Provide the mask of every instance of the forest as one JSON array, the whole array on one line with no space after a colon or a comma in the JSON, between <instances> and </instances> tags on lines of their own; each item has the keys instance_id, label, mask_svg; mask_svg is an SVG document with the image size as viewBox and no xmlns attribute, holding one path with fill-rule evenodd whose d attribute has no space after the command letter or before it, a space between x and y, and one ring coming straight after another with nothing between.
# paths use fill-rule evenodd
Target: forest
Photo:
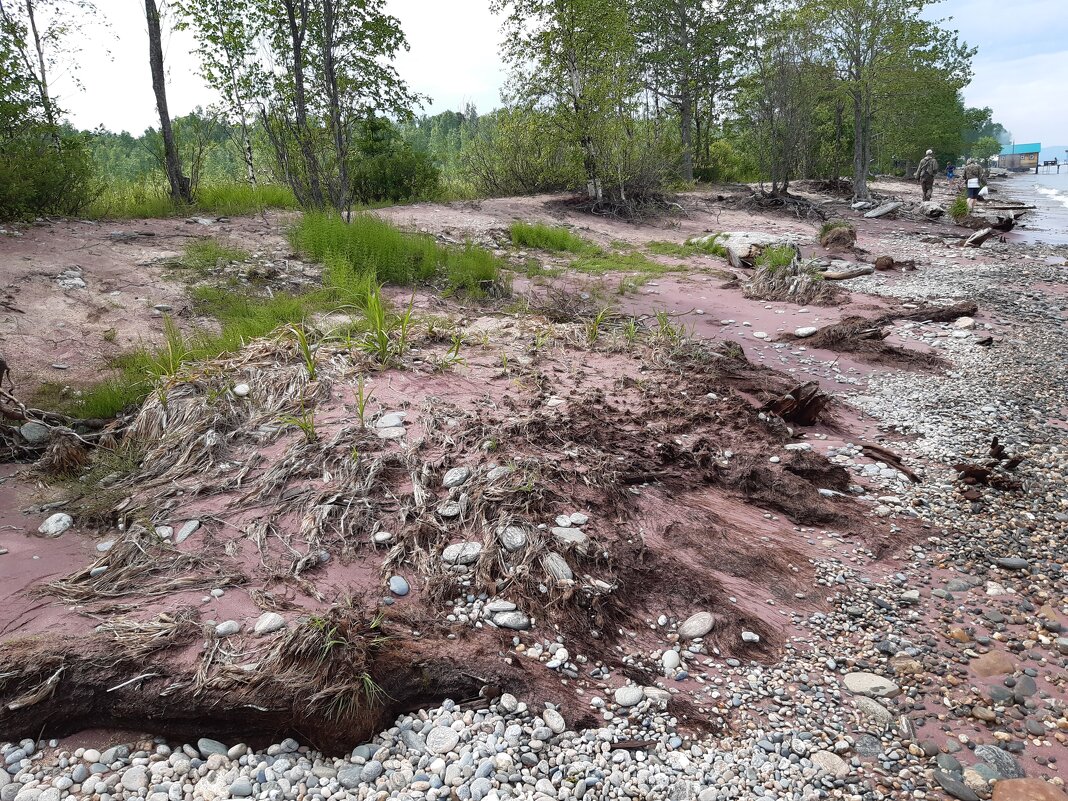
<instances>
[{"instance_id":1,"label":"forest","mask_svg":"<svg viewBox=\"0 0 1068 801\"><path fill-rule=\"evenodd\" d=\"M928 147L943 163L967 156L987 158L1009 137L989 108L967 108L962 98L974 51L943 23L928 20L928 0L566 0L489 0L505 31L502 58L509 72L498 109L419 114L425 103L391 64L407 42L399 21L385 11L384 0L173 0L161 9L154 0L144 2L159 126L137 133L73 129L48 90L51 72L79 57L72 43L95 7L83 0L0 0L0 219L62 214L95 217L161 216L192 207L232 214L273 206L339 210L428 199L463 199L573 190L587 194L595 208L633 215L696 183L751 182L772 194L786 194L799 179L851 180L854 198L866 199L870 175L906 173ZM167 25L193 32L201 74L219 100L174 118L168 112L161 32Z\"/></svg>"}]
</instances>

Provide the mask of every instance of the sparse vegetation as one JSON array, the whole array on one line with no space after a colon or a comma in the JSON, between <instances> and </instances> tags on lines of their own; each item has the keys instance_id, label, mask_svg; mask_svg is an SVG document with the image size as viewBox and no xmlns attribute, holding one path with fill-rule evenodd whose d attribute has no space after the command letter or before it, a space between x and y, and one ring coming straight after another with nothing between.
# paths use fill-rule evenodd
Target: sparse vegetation
<instances>
[{"instance_id":1,"label":"sparse vegetation","mask_svg":"<svg viewBox=\"0 0 1068 801\"><path fill-rule=\"evenodd\" d=\"M182 256L176 263L181 266L195 271L199 273L207 273L217 267L220 262L239 262L249 259L249 253L241 248L227 246L214 239L206 238L191 243L187 245Z\"/></svg>"},{"instance_id":2,"label":"sparse vegetation","mask_svg":"<svg viewBox=\"0 0 1068 801\"><path fill-rule=\"evenodd\" d=\"M460 248L440 245L430 236L404 232L369 214L357 214L347 223L338 214L305 214L290 233L291 244L306 257L322 262L326 266L325 284L336 290L354 285L365 286L368 280L405 286L436 281L453 291L462 290L474 296L482 296L500 281L500 261L487 250L470 244Z\"/></svg>"},{"instance_id":3,"label":"sparse vegetation","mask_svg":"<svg viewBox=\"0 0 1068 801\"><path fill-rule=\"evenodd\" d=\"M956 221L963 219L969 215L970 211L968 205L966 196L962 194L958 194L950 205L948 211L951 217Z\"/></svg>"},{"instance_id":4,"label":"sparse vegetation","mask_svg":"<svg viewBox=\"0 0 1068 801\"><path fill-rule=\"evenodd\" d=\"M716 241L720 235L716 234L706 241L692 241L682 244L664 241L653 241L648 243L647 248L651 254L681 258L688 258L698 254L726 257L726 249Z\"/></svg>"},{"instance_id":5,"label":"sparse vegetation","mask_svg":"<svg viewBox=\"0 0 1068 801\"><path fill-rule=\"evenodd\" d=\"M571 268L577 271L593 275L602 275L614 272L634 272L652 275L658 275L670 272L683 271L685 267L677 265L668 265L651 260L643 254L638 252L619 253L606 251L595 255L581 256L572 263Z\"/></svg>"},{"instance_id":6,"label":"sparse vegetation","mask_svg":"<svg viewBox=\"0 0 1068 801\"><path fill-rule=\"evenodd\" d=\"M204 184L199 187L196 202L190 206L175 207L164 186L151 179L126 181L118 180L107 183L95 196L83 213L90 219L125 219L156 218L199 213L230 216L259 213L268 209L295 209L299 206L290 188L277 184L262 184L252 187L245 183L222 181Z\"/></svg>"},{"instance_id":7,"label":"sparse vegetation","mask_svg":"<svg viewBox=\"0 0 1068 801\"><path fill-rule=\"evenodd\" d=\"M517 221L512 223L510 227L511 240L514 246L532 248L552 252L566 252L578 255L592 255L602 252L598 246L565 228L537 223L526 223Z\"/></svg>"}]
</instances>

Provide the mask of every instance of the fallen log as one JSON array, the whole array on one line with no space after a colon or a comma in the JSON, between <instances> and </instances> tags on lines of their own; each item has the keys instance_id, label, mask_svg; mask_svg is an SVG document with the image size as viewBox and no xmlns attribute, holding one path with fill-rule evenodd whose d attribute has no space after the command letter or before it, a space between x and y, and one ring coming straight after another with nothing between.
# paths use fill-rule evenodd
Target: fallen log
<instances>
[{"instance_id":1,"label":"fallen log","mask_svg":"<svg viewBox=\"0 0 1068 801\"><path fill-rule=\"evenodd\" d=\"M822 277L826 280L846 280L857 277L874 273L875 268L869 265L859 266L840 272L826 272L822 273Z\"/></svg>"},{"instance_id":2,"label":"fallen log","mask_svg":"<svg viewBox=\"0 0 1068 801\"><path fill-rule=\"evenodd\" d=\"M866 443L862 443L862 453L874 459L884 462L905 475L914 483L920 483L921 479L918 475L904 464L900 456L889 450L877 445Z\"/></svg>"},{"instance_id":3,"label":"fallen log","mask_svg":"<svg viewBox=\"0 0 1068 801\"><path fill-rule=\"evenodd\" d=\"M870 219L879 218L891 213L903 206L903 202L893 201L881 205L864 214L864 217Z\"/></svg>"},{"instance_id":4,"label":"fallen log","mask_svg":"<svg viewBox=\"0 0 1068 801\"><path fill-rule=\"evenodd\" d=\"M993 235L994 235L995 231L993 227L987 227L978 231L967 239L964 243L963 247L969 247L978 248Z\"/></svg>"},{"instance_id":5,"label":"fallen log","mask_svg":"<svg viewBox=\"0 0 1068 801\"><path fill-rule=\"evenodd\" d=\"M961 317L974 317L978 311L978 304L973 301L965 301L949 306L926 306L913 310L908 310L901 312L895 311L889 316L895 319L918 321L945 322L951 322Z\"/></svg>"}]
</instances>

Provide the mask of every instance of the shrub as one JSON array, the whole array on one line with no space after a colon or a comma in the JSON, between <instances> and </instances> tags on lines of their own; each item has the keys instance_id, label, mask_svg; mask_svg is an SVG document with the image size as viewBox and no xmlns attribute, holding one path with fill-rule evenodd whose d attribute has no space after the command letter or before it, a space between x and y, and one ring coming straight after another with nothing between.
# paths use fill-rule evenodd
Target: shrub
<instances>
[{"instance_id":1,"label":"shrub","mask_svg":"<svg viewBox=\"0 0 1068 801\"><path fill-rule=\"evenodd\" d=\"M461 168L477 192L485 196L500 196L558 191L585 185L581 156L561 135L545 113L523 109L501 109L492 114L479 117L474 135L461 152Z\"/></svg>"},{"instance_id":2,"label":"shrub","mask_svg":"<svg viewBox=\"0 0 1068 801\"><path fill-rule=\"evenodd\" d=\"M99 190L95 182L93 164L85 139L82 135L54 129L44 124L29 124L18 127L12 136L0 137L0 219L22 219L44 214L71 216L80 214L91 202Z\"/></svg>"},{"instance_id":3,"label":"shrub","mask_svg":"<svg viewBox=\"0 0 1068 801\"><path fill-rule=\"evenodd\" d=\"M358 160L351 174L351 184L354 202L363 205L384 202L396 203L437 198L441 192L441 182L440 171L427 153L415 151L406 143L401 143L388 152L378 154Z\"/></svg>"}]
</instances>

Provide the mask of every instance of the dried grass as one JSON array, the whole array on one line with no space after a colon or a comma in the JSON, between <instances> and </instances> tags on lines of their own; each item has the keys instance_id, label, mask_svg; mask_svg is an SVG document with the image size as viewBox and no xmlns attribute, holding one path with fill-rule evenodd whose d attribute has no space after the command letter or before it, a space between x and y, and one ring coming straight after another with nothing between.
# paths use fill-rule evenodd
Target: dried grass
<instances>
[{"instance_id":1,"label":"dried grass","mask_svg":"<svg viewBox=\"0 0 1068 801\"><path fill-rule=\"evenodd\" d=\"M205 556L183 553L140 525L135 525L104 554L82 570L42 586L36 591L41 595L51 595L67 604L82 604L100 600L134 596L142 598L159 598L185 591L229 586L240 582L240 575L226 573ZM94 577L93 570L100 567L107 568Z\"/></svg>"},{"instance_id":2,"label":"dried grass","mask_svg":"<svg viewBox=\"0 0 1068 801\"><path fill-rule=\"evenodd\" d=\"M197 611L192 607L185 607L172 612L164 612L149 620L140 620L132 616L126 616L108 619L97 627L96 631L111 638L127 658L135 660L142 660L158 652L192 640L197 634L199 630Z\"/></svg>"}]
</instances>

